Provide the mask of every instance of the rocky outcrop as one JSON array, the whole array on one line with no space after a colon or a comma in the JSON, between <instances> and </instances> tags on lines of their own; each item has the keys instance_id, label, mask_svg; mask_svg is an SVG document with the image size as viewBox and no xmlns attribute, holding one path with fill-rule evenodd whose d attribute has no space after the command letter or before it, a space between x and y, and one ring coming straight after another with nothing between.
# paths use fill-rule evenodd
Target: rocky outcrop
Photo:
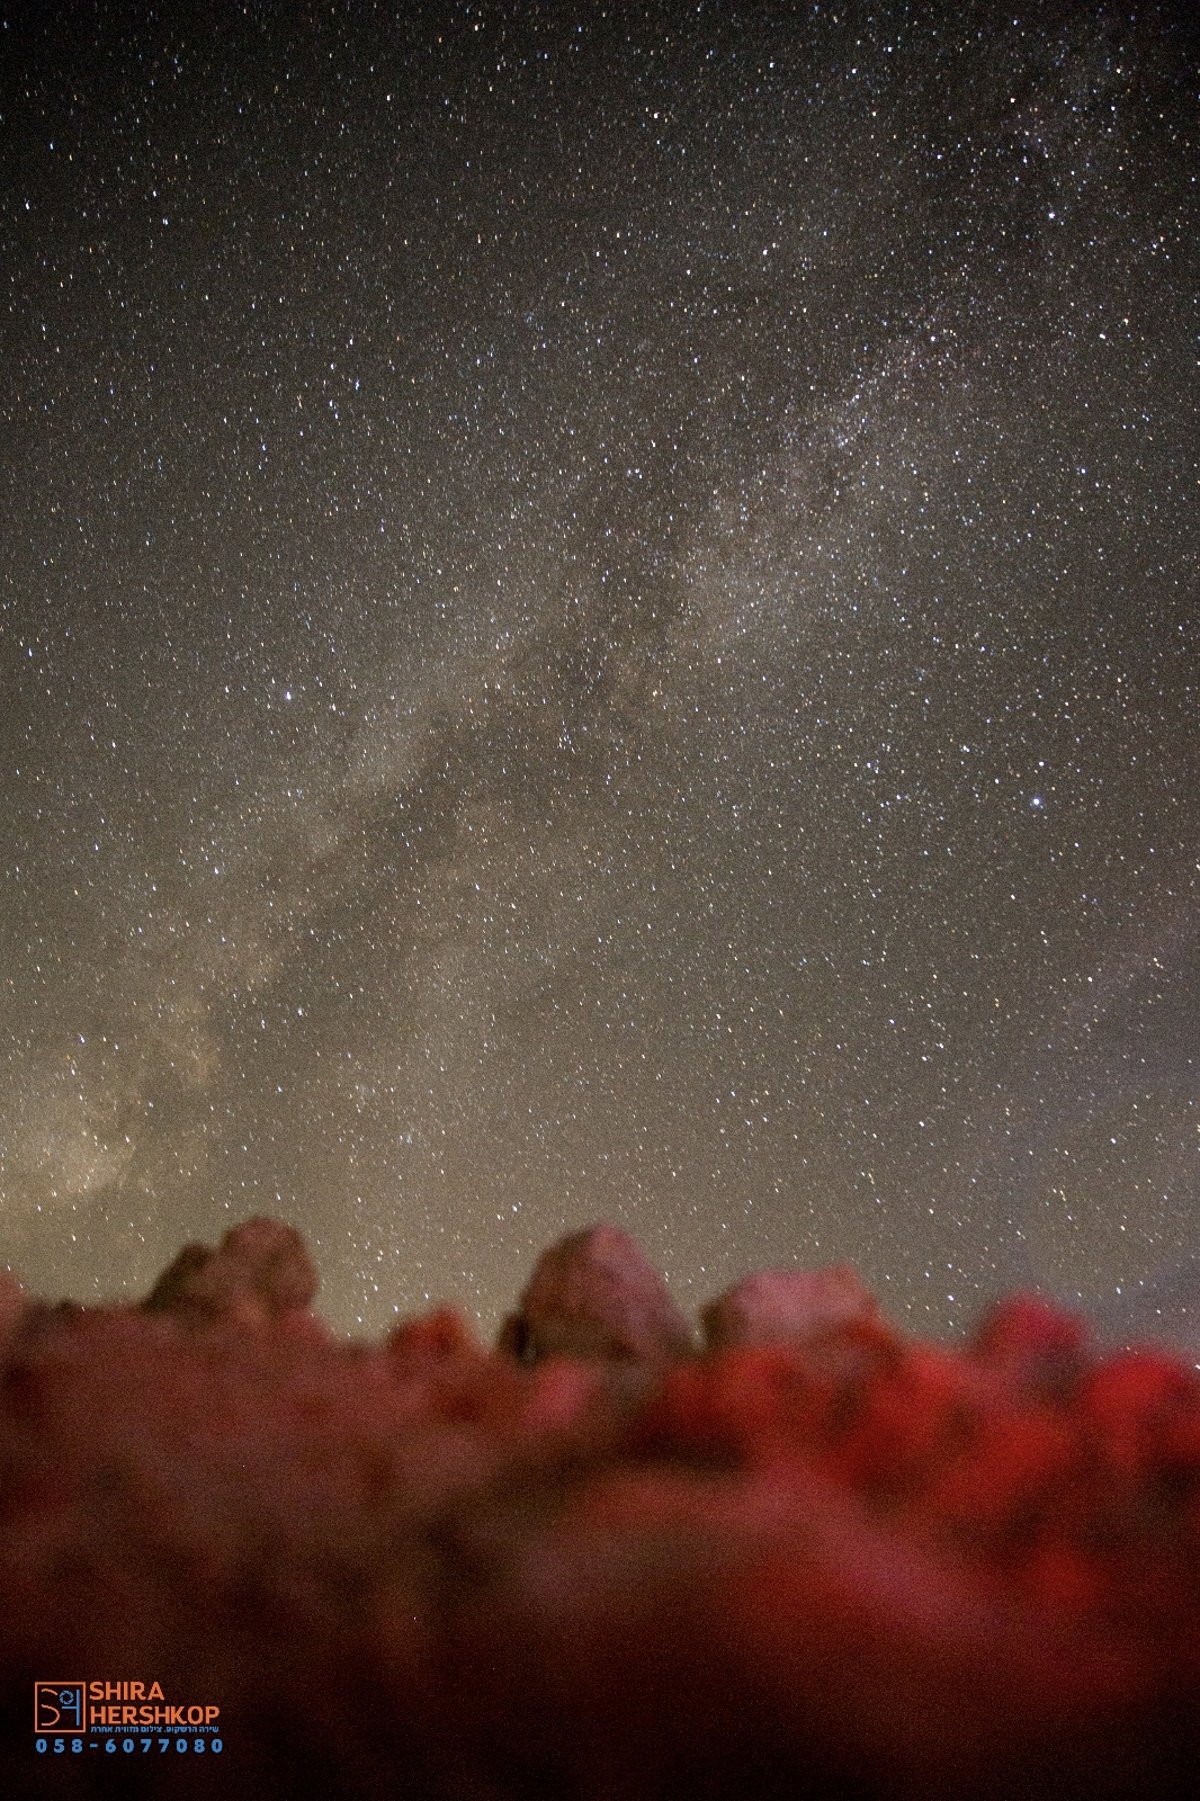
<instances>
[{"instance_id":1,"label":"rocky outcrop","mask_svg":"<svg viewBox=\"0 0 1200 1801\"><path fill-rule=\"evenodd\" d=\"M734 1346L805 1343L847 1325L871 1323L880 1319L878 1304L849 1265L840 1265L821 1270L767 1270L748 1276L705 1308L701 1315L707 1346L712 1350Z\"/></svg>"},{"instance_id":2,"label":"rocky outcrop","mask_svg":"<svg viewBox=\"0 0 1200 1801\"><path fill-rule=\"evenodd\" d=\"M670 1296L664 1281L626 1232L609 1225L599 1225L563 1238L542 1255L521 1298L519 1312L505 1318L497 1347L530 1364L551 1355L568 1355L620 1363L653 1364L686 1356L693 1349L689 1324Z\"/></svg>"},{"instance_id":3,"label":"rocky outcrop","mask_svg":"<svg viewBox=\"0 0 1200 1801\"><path fill-rule=\"evenodd\" d=\"M266 1218L254 1218L235 1227L225 1235L218 1250L194 1243L186 1245L141 1305L147 1313L167 1313L194 1325L227 1319L255 1325L310 1307L320 1282L302 1235L294 1227Z\"/></svg>"},{"instance_id":4,"label":"rocky outcrop","mask_svg":"<svg viewBox=\"0 0 1200 1801\"><path fill-rule=\"evenodd\" d=\"M141 1307L31 1304L0 1281L0 1602L0 1793L6 1801L85 1801L133 1785L143 1801L320 1794L324 1801L527 1801L536 1796L592 1801L754 1801L801 1794L832 1801L1170 1800L1195 1794L1200 1741L1200 1378L1191 1358L1157 1349L1106 1353L1069 1314L1028 1298L1002 1303L968 1344L928 1344L890 1326L850 1271L775 1271L740 1283L707 1310L708 1348L689 1355L687 1328L657 1275L623 1233L604 1227L563 1240L539 1262L501 1349L486 1350L454 1307L400 1322L380 1345L309 1329L315 1277L298 1233L252 1220L212 1249L189 1247ZM219 1708L218 1729L165 1739L103 1722L73 1751L33 1732L33 1681L76 1676L161 1681L167 1703Z\"/></svg>"}]
</instances>

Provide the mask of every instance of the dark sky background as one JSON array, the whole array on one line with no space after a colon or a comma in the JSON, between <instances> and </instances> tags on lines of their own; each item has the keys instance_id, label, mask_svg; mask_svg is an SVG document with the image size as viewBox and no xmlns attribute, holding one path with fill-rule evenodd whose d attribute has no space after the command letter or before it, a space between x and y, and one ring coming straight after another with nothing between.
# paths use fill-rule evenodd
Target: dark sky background
<instances>
[{"instance_id":1,"label":"dark sky background","mask_svg":"<svg viewBox=\"0 0 1200 1801\"><path fill-rule=\"evenodd\" d=\"M311 1239L332 1324L371 1333L431 1300L457 1299L490 1330L555 1235L603 1217L632 1231L689 1307L756 1266L852 1259L898 1320L941 1333L969 1323L996 1292L1031 1285L1094 1309L1113 1329L1200 1338L1200 769L1195 380L1195 41L1184 6L812 4L109 5L0 8L3 315L0 630L0 1255L34 1290L88 1300L138 1295L182 1244L258 1212L287 1217Z\"/></svg>"}]
</instances>

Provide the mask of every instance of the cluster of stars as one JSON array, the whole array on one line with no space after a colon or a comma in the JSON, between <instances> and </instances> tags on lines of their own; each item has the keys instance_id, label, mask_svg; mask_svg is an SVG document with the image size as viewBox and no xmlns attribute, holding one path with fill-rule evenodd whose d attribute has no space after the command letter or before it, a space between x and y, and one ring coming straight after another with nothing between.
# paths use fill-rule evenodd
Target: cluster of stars
<instances>
[{"instance_id":1,"label":"cluster of stars","mask_svg":"<svg viewBox=\"0 0 1200 1801\"><path fill-rule=\"evenodd\" d=\"M459 5L265 14L250 5L184 28L105 0L89 16L6 20L5 306L6 562L0 581L0 993L0 1255L36 1288L91 1297L143 1290L182 1242L259 1211L291 1218L315 1246L327 1316L349 1331L452 1297L493 1325L553 1236L605 1216L636 1234L679 1292L698 1302L754 1266L853 1260L899 1318L950 1331L1015 1283L1081 1300L1118 1331L1195 1331L1199 803L1188 294L1179 250L1195 227L1181 38L1158 10L860 7Z\"/></svg>"}]
</instances>

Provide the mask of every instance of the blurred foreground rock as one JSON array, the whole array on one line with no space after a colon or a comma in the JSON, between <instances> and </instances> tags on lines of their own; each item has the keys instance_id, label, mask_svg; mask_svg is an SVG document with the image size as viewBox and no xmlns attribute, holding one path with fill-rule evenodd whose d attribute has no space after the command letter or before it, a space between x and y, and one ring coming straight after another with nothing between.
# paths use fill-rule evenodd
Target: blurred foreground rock
<instances>
[{"instance_id":1,"label":"blurred foreground rock","mask_svg":"<svg viewBox=\"0 0 1200 1801\"><path fill-rule=\"evenodd\" d=\"M301 1239L287 1227L257 1220L177 1259L144 1307L46 1307L0 1282L0 1796L299 1797L341 1801L766 1801L1021 1801L1192 1796L1200 1757L1200 1379L1187 1361L1159 1350L1100 1353L1081 1322L1029 1298L1003 1303L961 1349L922 1344L892 1330L850 1271L770 1272L739 1284L705 1311L709 1349L692 1353L687 1325L629 1239L607 1227L566 1239L541 1261L499 1348L487 1350L453 1307L401 1322L380 1346L337 1341L303 1312L316 1280ZM33 1733L35 1681L158 1681L169 1703L219 1706L220 1742L123 1728L72 1741Z\"/></svg>"}]
</instances>

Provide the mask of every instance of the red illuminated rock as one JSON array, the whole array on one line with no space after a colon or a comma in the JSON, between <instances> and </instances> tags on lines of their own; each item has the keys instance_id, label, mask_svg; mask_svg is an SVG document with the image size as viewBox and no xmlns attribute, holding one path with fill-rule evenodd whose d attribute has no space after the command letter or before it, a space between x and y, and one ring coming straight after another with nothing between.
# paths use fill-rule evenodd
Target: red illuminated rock
<instances>
[{"instance_id":1,"label":"red illuminated rock","mask_svg":"<svg viewBox=\"0 0 1200 1801\"><path fill-rule=\"evenodd\" d=\"M768 1270L748 1276L702 1310L701 1318L709 1348L780 1343L804 1343L847 1325L867 1323L879 1319L878 1304L850 1266L842 1265L820 1270Z\"/></svg>"},{"instance_id":2,"label":"red illuminated rock","mask_svg":"<svg viewBox=\"0 0 1200 1801\"><path fill-rule=\"evenodd\" d=\"M1073 1390L1095 1355L1087 1322L1034 1295L1013 1295L996 1304L979 1324L970 1345L973 1357L988 1368L1031 1390L1049 1396L1065 1397Z\"/></svg>"},{"instance_id":3,"label":"red illuminated rock","mask_svg":"<svg viewBox=\"0 0 1200 1801\"><path fill-rule=\"evenodd\" d=\"M829 1801L1080 1801L1190 1798L1200 1762L1200 1379L1188 1360L1159 1349L1103 1354L1068 1315L1027 1300L1001 1305L966 1348L917 1342L888 1326L849 1271L751 1278L708 1309L709 1349L687 1356L687 1326L630 1240L606 1227L563 1241L540 1262L502 1349L484 1349L453 1307L402 1322L382 1345L337 1340L304 1311L316 1282L298 1234L259 1220L179 1257L143 1307L24 1304L11 1280L0 1288L0 1637L0 1792L7 1801L117 1793L127 1768L143 1801L319 1793L325 1801L519 1801L561 1795L584 1801L748 1801L803 1794ZM102 1736L95 1753L35 1749L33 1681L74 1675L161 1681L171 1702L219 1705L223 1750L196 1754L194 1742Z\"/></svg>"},{"instance_id":4,"label":"red illuminated rock","mask_svg":"<svg viewBox=\"0 0 1200 1801\"><path fill-rule=\"evenodd\" d=\"M568 1355L629 1363L651 1363L689 1355L693 1337L684 1317L671 1298L663 1280L627 1233L606 1224L565 1237L543 1254L521 1298L519 1312L505 1319L498 1347L530 1364L550 1355Z\"/></svg>"}]
</instances>

